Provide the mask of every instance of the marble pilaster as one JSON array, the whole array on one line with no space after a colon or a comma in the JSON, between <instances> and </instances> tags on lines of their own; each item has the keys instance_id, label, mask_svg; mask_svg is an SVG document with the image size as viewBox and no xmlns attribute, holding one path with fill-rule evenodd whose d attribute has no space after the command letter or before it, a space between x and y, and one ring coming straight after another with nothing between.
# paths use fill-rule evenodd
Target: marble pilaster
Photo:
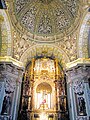
<instances>
[{"instance_id":1,"label":"marble pilaster","mask_svg":"<svg viewBox=\"0 0 90 120\"><path fill-rule=\"evenodd\" d=\"M70 66L72 67L67 68L66 72L67 78L67 88L68 100L69 110L70 116L70 120L89 120L90 118L90 88L89 84L90 76L90 63L88 62L81 62L83 63L79 62L81 63L77 62L79 63L75 62L77 63Z\"/></svg>"},{"instance_id":2,"label":"marble pilaster","mask_svg":"<svg viewBox=\"0 0 90 120\"><path fill-rule=\"evenodd\" d=\"M20 99L21 87L22 79L24 68L16 65L12 62L2 61L0 61L0 120L5 120L3 119L7 120L5 119L10 120L16 120L18 115L19 103Z\"/></svg>"}]
</instances>

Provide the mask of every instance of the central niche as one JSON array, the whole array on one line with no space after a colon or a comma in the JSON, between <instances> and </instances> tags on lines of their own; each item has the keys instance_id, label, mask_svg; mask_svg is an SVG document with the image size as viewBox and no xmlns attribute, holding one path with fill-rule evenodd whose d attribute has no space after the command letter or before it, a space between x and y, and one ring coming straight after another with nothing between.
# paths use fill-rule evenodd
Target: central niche
<instances>
[{"instance_id":1,"label":"central niche","mask_svg":"<svg viewBox=\"0 0 90 120\"><path fill-rule=\"evenodd\" d=\"M51 107L51 99L52 89L50 85L48 83L44 82L40 84L39 84L36 89L37 99L37 109L42 109L43 110L52 108Z\"/></svg>"},{"instance_id":2,"label":"central niche","mask_svg":"<svg viewBox=\"0 0 90 120\"><path fill-rule=\"evenodd\" d=\"M34 95L33 100L34 101L33 104L35 109L43 110L55 108L54 107L55 102L52 101L53 97L54 95L55 97L55 83L54 85L55 77L55 64L54 60L47 58L42 58L40 59L35 60L34 67L34 80L33 87L34 85L33 92L33 97Z\"/></svg>"}]
</instances>

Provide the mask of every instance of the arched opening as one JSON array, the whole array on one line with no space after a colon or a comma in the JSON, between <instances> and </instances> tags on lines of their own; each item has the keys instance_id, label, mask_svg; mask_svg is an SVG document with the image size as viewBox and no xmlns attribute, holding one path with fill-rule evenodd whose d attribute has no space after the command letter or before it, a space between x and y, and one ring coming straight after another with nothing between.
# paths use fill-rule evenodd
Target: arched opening
<instances>
[{"instance_id":1,"label":"arched opening","mask_svg":"<svg viewBox=\"0 0 90 120\"><path fill-rule=\"evenodd\" d=\"M36 97L37 95L36 102L37 100L36 104L36 108L39 109L40 109L44 110L52 108L51 107L51 101L52 103L51 98L52 90L51 86L47 83L45 82L43 82L39 84L36 89Z\"/></svg>"},{"instance_id":2,"label":"arched opening","mask_svg":"<svg viewBox=\"0 0 90 120\"><path fill-rule=\"evenodd\" d=\"M22 89L23 91L21 99L21 108L20 110L21 114L20 119L23 120L23 119L28 120L52 120L63 119L67 120L68 118L67 98L66 89L66 85L64 71L61 66L57 59L54 57L55 58L44 57L40 56L42 57L32 58L32 59L26 67L26 70L24 76L23 83L23 87Z\"/></svg>"}]
</instances>

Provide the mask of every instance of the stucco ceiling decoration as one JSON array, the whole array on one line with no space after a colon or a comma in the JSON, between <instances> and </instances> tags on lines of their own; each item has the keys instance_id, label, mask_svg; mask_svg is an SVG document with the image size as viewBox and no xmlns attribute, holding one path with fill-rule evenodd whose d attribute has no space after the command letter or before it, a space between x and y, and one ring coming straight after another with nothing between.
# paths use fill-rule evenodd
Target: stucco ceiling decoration
<instances>
[{"instance_id":1,"label":"stucco ceiling decoration","mask_svg":"<svg viewBox=\"0 0 90 120\"><path fill-rule=\"evenodd\" d=\"M51 3L53 0L40 0L42 3L47 4Z\"/></svg>"},{"instance_id":2,"label":"stucco ceiling decoration","mask_svg":"<svg viewBox=\"0 0 90 120\"><path fill-rule=\"evenodd\" d=\"M47 38L47 37L58 36L59 34L60 39L66 35L70 34L77 24L78 16L79 14L80 16L79 9L79 0L45 0L15 0L14 3L15 8L14 10L16 18L17 19L19 28L20 28L20 26L24 29L24 33L28 33L28 35L33 35L34 40L36 40L40 42L44 42L42 41L37 40L39 36L40 37L46 37L46 40L48 43ZM49 43L51 40L52 39L49 39ZM54 40L55 42L55 39Z\"/></svg>"}]
</instances>

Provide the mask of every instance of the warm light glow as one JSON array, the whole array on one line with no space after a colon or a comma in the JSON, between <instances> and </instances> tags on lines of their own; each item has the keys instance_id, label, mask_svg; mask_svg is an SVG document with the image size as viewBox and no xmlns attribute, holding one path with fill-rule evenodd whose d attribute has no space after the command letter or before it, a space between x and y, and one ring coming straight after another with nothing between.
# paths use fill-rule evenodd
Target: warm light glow
<instances>
[{"instance_id":1,"label":"warm light glow","mask_svg":"<svg viewBox=\"0 0 90 120\"><path fill-rule=\"evenodd\" d=\"M40 119L41 120L48 120L48 119L47 115L43 112L42 114L41 112Z\"/></svg>"}]
</instances>

